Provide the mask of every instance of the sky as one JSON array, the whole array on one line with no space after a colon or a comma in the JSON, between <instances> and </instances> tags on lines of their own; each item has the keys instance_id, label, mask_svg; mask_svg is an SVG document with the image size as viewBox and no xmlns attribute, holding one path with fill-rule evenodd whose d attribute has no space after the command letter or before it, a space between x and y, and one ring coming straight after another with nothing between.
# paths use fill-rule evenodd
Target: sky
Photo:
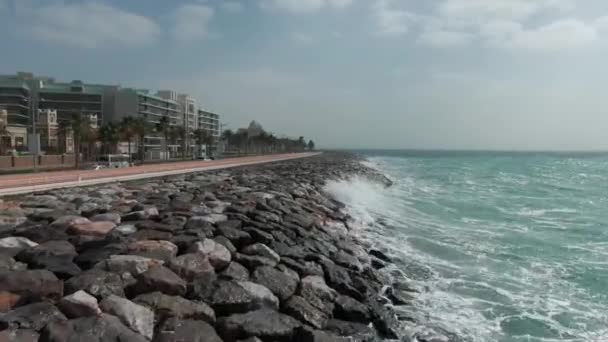
<instances>
[{"instance_id":1,"label":"sky","mask_svg":"<svg viewBox=\"0 0 608 342\"><path fill-rule=\"evenodd\" d=\"M608 150L608 67L608 2L604 0L197 0L0 0L0 74L29 71L67 81L77 79L92 83L119 84L126 87L169 89L192 94L204 108L220 113L228 128L236 129L255 119L267 130L296 137L302 135L324 148L394 148L536 150Z\"/></svg>"}]
</instances>

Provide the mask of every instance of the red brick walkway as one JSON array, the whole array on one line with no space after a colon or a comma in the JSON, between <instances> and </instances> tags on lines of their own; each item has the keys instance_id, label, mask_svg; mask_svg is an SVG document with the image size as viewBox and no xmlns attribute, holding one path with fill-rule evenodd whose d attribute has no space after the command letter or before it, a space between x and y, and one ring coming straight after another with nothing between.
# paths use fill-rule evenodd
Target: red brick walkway
<instances>
[{"instance_id":1,"label":"red brick walkway","mask_svg":"<svg viewBox=\"0 0 608 342\"><path fill-rule=\"evenodd\" d=\"M54 188L95 184L115 181L128 180L131 175L133 179L140 178L154 177L166 175L225 168L255 164L284 160L308 157L318 153L296 153L288 154L234 158L214 161L195 161L155 164L150 164L126 168L114 169L58 171L0 176L0 195L23 193Z\"/></svg>"}]
</instances>

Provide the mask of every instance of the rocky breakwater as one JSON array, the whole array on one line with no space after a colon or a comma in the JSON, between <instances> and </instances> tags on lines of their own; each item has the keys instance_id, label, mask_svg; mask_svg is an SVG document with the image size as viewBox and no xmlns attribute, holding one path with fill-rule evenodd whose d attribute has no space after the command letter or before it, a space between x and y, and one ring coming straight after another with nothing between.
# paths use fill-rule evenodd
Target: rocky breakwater
<instances>
[{"instance_id":1,"label":"rocky breakwater","mask_svg":"<svg viewBox=\"0 0 608 342\"><path fill-rule=\"evenodd\" d=\"M322 193L325 180L357 173L388 182L349 155L325 154L316 157L251 167L83 188L74 188L4 199L0 206L0 341L226 341L329 341L374 340L398 337L398 323L381 292L386 289L386 281L378 270L390 260L379 251L365 249L349 232L349 219L342 205Z\"/></svg>"}]
</instances>

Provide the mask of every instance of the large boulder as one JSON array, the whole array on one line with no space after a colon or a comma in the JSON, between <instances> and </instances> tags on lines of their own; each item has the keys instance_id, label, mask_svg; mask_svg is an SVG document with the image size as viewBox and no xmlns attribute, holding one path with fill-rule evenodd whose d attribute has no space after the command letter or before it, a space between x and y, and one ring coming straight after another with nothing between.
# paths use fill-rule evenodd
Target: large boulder
<instances>
[{"instance_id":1,"label":"large boulder","mask_svg":"<svg viewBox=\"0 0 608 342\"><path fill-rule=\"evenodd\" d=\"M214 269L206 255L199 253L188 253L180 256L169 261L168 267L184 279L191 282L196 277L206 273L215 273Z\"/></svg>"},{"instance_id":2,"label":"large boulder","mask_svg":"<svg viewBox=\"0 0 608 342\"><path fill-rule=\"evenodd\" d=\"M138 295L144 293L159 291L165 294L183 296L186 292L186 282L172 271L164 266L160 266L151 269L136 276L137 282L133 286L129 287L129 292L133 295Z\"/></svg>"},{"instance_id":3,"label":"large boulder","mask_svg":"<svg viewBox=\"0 0 608 342\"><path fill-rule=\"evenodd\" d=\"M61 278L65 279L73 276L81 272L81 269L72 261L77 254L73 245L66 241L48 241L36 246L25 249L15 256L16 260L26 263L32 269L45 269L51 271Z\"/></svg>"},{"instance_id":4,"label":"large boulder","mask_svg":"<svg viewBox=\"0 0 608 342\"><path fill-rule=\"evenodd\" d=\"M165 261L134 255L111 255L110 258L99 263L94 267L108 271L121 274L125 272L128 272L135 276L146 271L151 268L163 265Z\"/></svg>"},{"instance_id":5,"label":"large boulder","mask_svg":"<svg viewBox=\"0 0 608 342\"><path fill-rule=\"evenodd\" d=\"M262 285L247 281L239 281L238 284L246 290L253 299L252 302L252 309L260 309L265 307L278 310L279 304L279 299L267 288Z\"/></svg>"},{"instance_id":6,"label":"large boulder","mask_svg":"<svg viewBox=\"0 0 608 342\"><path fill-rule=\"evenodd\" d=\"M0 330L9 329L32 329L36 331L40 330L49 323L54 321L67 319L55 306L47 302L40 302L19 307L7 313L0 316Z\"/></svg>"},{"instance_id":7,"label":"large boulder","mask_svg":"<svg viewBox=\"0 0 608 342\"><path fill-rule=\"evenodd\" d=\"M83 290L99 299L112 295L124 297L124 283L122 278L118 274L96 269L92 269L71 278L65 282L65 290L66 294L71 294L80 290Z\"/></svg>"},{"instance_id":8,"label":"large boulder","mask_svg":"<svg viewBox=\"0 0 608 342\"><path fill-rule=\"evenodd\" d=\"M251 293L236 282L222 280L218 280L213 285L213 287L210 291L207 301L214 309L218 315L225 315L233 313L240 313L250 311L254 306L254 298Z\"/></svg>"},{"instance_id":9,"label":"large boulder","mask_svg":"<svg viewBox=\"0 0 608 342\"><path fill-rule=\"evenodd\" d=\"M234 314L230 316L219 319L217 326L221 336L225 342L234 342L238 339L244 339L250 337L258 337L265 341L292 341L295 335L296 329L302 325L295 319L287 315L268 309L253 311L242 314Z\"/></svg>"},{"instance_id":10,"label":"large boulder","mask_svg":"<svg viewBox=\"0 0 608 342\"><path fill-rule=\"evenodd\" d=\"M11 257L17 254L21 251L28 248L37 246L39 244L24 237L18 237L12 236L14 237L8 237L0 239L0 254L6 255Z\"/></svg>"},{"instance_id":11,"label":"large boulder","mask_svg":"<svg viewBox=\"0 0 608 342\"><path fill-rule=\"evenodd\" d=\"M116 213L103 213L105 214L100 214L93 216L90 220L94 222L111 222L117 225L121 224L121 218L120 214Z\"/></svg>"},{"instance_id":12,"label":"large boulder","mask_svg":"<svg viewBox=\"0 0 608 342\"><path fill-rule=\"evenodd\" d=\"M123 324L149 339L153 338L154 322L154 314L151 310L144 306L136 304L124 298L118 297L114 295L110 295L101 301L100 306L103 312L113 315L119 318Z\"/></svg>"},{"instance_id":13,"label":"large boulder","mask_svg":"<svg viewBox=\"0 0 608 342\"><path fill-rule=\"evenodd\" d=\"M235 260L241 264L245 266L252 271L256 268L262 266L268 266L273 267L277 265L277 261L276 260L261 256L241 254L240 252L235 255Z\"/></svg>"},{"instance_id":14,"label":"large boulder","mask_svg":"<svg viewBox=\"0 0 608 342\"><path fill-rule=\"evenodd\" d=\"M159 326L158 331L154 338L153 342L223 342L221 338L217 334L214 328L205 321L185 319L171 318L166 320Z\"/></svg>"},{"instance_id":15,"label":"large boulder","mask_svg":"<svg viewBox=\"0 0 608 342\"><path fill-rule=\"evenodd\" d=\"M121 323L120 319L114 316L106 314L101 315L79 318L66 321L57 321L49 323L43 330L40 339L41 342L80 342L84 341L91 342L147 342L145 337L131 330Z\"/></svg>"},{"instance_id":16,"label":"large boulder","mask_svg":"<svg viewBox=\"0 0 608 342\"><path fill-rule=\"evenodd\" d=\"M59 303L59 307L62 312L69 318L74 318L91 316L95 316L101 314L97 299L93 296L84 291L80 290L72 294L64 297L63 297Z\"/></svg>"},{"instance_id":17,"label":"large boulder","mask_svg":"<svg viewBox=\"0 0 608 342\"><path fill-rule=\"evenodd\" d=\"M7 329L0 332L0 341L13 342L39 342L39 333L32 329Z\"/></svg>"},{"instance_id":18,"label":"large boulder","mask_svg":"<svg viewBox=\"0 0 608 342\"><path fill-rule=\"evenodd\" d=\"M67 233L73 235L82 235L101 236L105 236L116 227L116 223L108 221L99 221L97 222L91 222L71 225L71 226L67 228Z\"/></svg>"},{"instance_id":19,"label":"large boulder","mask_svg":"<svg viewBox=\"0 0 608 342\"><path fill-rule=\"evenodd\" d=\"M156 314L156 320L161 321L169 317L174 317L180 319L187 319L202 320L211 324L215 324L215 314L212 308L202 302L188 300L182 297L166 295L160 292L153 292L140 295L133 299L134 302L152 309Z\"/></svg>"},{"instance_id":20,"label":"large boulder","mask_svg":"<svg viewBox=\"0 0 608 342\"><path fill-rule=\"evenodd\" d=\"M63 282L56 277L53 273L45 270L32 270L16 271L0 270L0 309L6 311L16 304L40 301L44 300L57 301L63 297Z\"/></svg>"},{"instance_id":21,"label":"large boulder","mask_svg":"<svg viewBox=\"0 0 608 342\"><path fill-rule=\"evenodd\" d=\"M143 240L131 243L127 248L130 254L138 255L151 258L159 259L167 261L176 257L178 250L176 245L168 241L162 240Z\"/></svg>"},{"instance_id":22,"label":"large boulder","mask_svg":"<svg viewBox=\"0 0 608 342\"><path fill-rule=\"evenodd\" d=\"M364 323L368 323L370 320L370 315L369 308L363 304L351 297L343 295L341 295L336 298L335 302L334 313L334 317L345 320L350 321L355 321Z\"/></svg>"},{"instance_id":23,"label":"large boulder","mask_svg":"<svg viewBox=\"0 0 608 342\"><path fill-rule=\"evenodd\" d=\"M192 253L200 253L207 256L211 264L215 269L220 271L229 265L231 258L231 254L229 250L223 245L213 240L209 239L204 239L203 241L197 242L190 247L189 252Z\"/></svg>"},{"instance_id":24,"label":"large boulder","mask_svg":"<svg viewBox=\"0 0 608 342\"><path fill-rule=\"evenodd\" d=\"M255 282L265 286L273 292L281 301L285 301L294 294L298 287L299 279L290 274L268 266L261 266L263 267L256 268L251 277L251 279Z\"/></svg>"},{"instance_id":25,"label":"large boulder","mask_svg":"<svg viewBox=\"0 0 608 342\"><path fill-rule=\"evenodd\" d=\"M273 250L264 244L260 243L256 243L243 248L241 251L242 254L253 256L259 256L267 258L272 260L277 263L280 262L280 256Z\"/></svg>"},{"instance_id":26,"label":"large boulder","mask_svg":"<svg viewBox=\"0 0 608 342\"><path fill-rule=\"evenodd\" d=\"M297 319L318 329L323 329L328 319L328 315L318 309L312 305L308 303L308 301L303 298L299 296L292 296L284 305L283 311L293 317L297 318Z\"/></svg>"},{"instance_id":27,"label":"large boulder","mask_svg":"<svg viewBox=\"0 0 608 342\"><path fill-rule=\"evenodd\" d=\"M223 270L220 274L221 277L229 280L246 281L249 279L249 271L242 265L234 261L229 264L227 268Z\"/></svg>"}]
</instances>

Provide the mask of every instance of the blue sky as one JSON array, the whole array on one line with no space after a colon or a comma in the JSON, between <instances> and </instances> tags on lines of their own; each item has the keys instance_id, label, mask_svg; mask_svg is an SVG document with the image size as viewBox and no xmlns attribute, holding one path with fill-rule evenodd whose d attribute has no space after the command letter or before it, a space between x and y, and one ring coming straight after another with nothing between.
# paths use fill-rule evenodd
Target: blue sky
<instances>
[{"instance_id":1,"label":"blue sky","mask_svg":"<svg viewBox=\"0 0 608 342\"><path fill-rule=\"evenodd\" d=\"M608 74L605 62L608 50L608 4L603 0L238 0L227 1L109 0L84 1L24 0L0 0L0 37L3 47L0 57L0 73L26 70L63 79L157 89L170 88L192 94L207 108L221 113L231 129L243 126L255 118L271 131L295 136L304 135L327 147L532 149L608 149L608 120L605 90Z\"/></svg>"}]
</instances>

